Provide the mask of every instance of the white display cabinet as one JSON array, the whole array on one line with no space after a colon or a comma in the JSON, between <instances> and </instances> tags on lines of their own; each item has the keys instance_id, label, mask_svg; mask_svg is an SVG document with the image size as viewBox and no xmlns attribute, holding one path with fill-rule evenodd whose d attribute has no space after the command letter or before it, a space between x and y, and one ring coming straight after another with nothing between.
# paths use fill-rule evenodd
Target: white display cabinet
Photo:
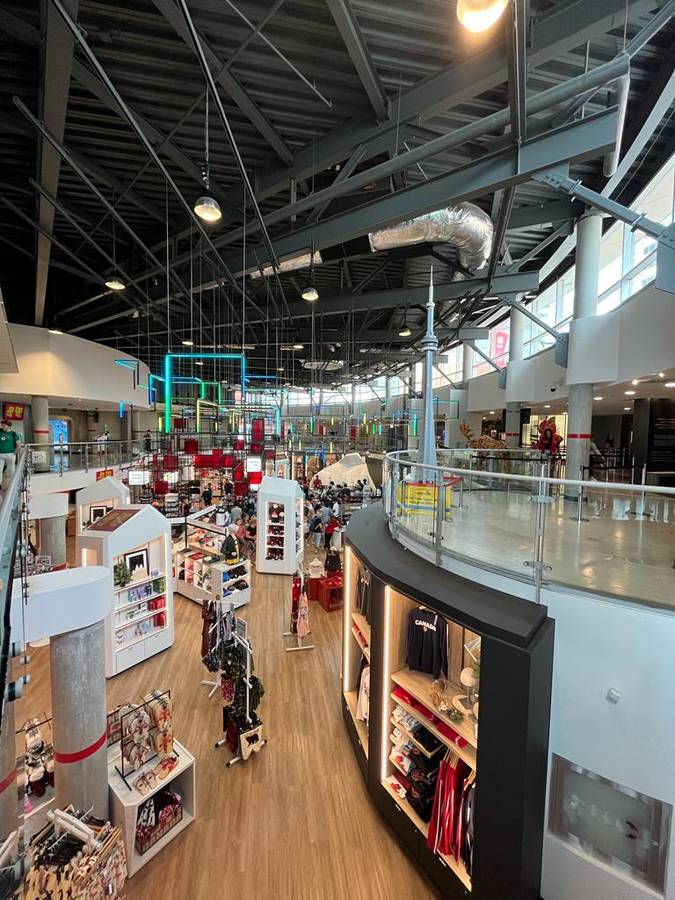
<instances>
[{"instance_id":1,"label":"white display cabinet","mask_svg":"<svg viewBox=\"0 0 675 900\"><path fill-rule=\"evenodd\" d=\"M124 506L113 510L76 537L76 557L81 566L103 565L113 570L113 606L111 615L105 620L106 640L105 677L112 677L173 645L174 635L173 581L171 575L171 526L165 517L152 506Z\"/></svg>"},{"instance_id":2,"label":"white display cabinet","mask_svg":"<svg viewBox=\"0 0 675 900\"><path fill-rule=\"evenodd\" d=\"M76 535L81 535L85 529L113 509L130 505L130 494L129 489L120 479L113 477L106 477L76 492Z\"/></svg>"},{"instance_id":3,"label":"white display cabinet","mask_svg":"<svg viewBox=\"0 0 675 900\"><path fill-rule=\"evenodd\" d=\"M304 547L304 494L298 483L289 479L265 476L262 481L258 494L257 509L257 537L256 568L258 572L274 574L295 574L303 559Z\"/></svg>"},{"instance_id":4,"label":"white display cabinet","mask_svg":"<svg viewBox=\"0 0 675 900\"><path fill-rule=\"evenodd\" d=\"M251 600L251 569L249 560L243 559L234 565L227 565L219 552L215 552L190 544L186 547L174 545L174 591L201 604L206 601L220 597L233 603L236 609L246 604ZM247 586L244 590L234 587L245 581ZM235 575L230 574L242 569L246 570L241 574Z\"/></svg>"},{"instance_id":5,"label":"white display cabinet","mask_svg":"<svg viewBox=\"0 0 675 900\"><path fill-rule=\"evenodd\" d=\"M196 818L195 759L183 745L174 739L174 748L178 756L178 763L173 771L164 779L158 781L156 787L144 795L133 787L129 787L119 773L120 757L119 751L109 756L108 777L111 821L115 825L120 827L124 840L129 878L133 876L162 850ZM166 786L181 797L183 811L181 820L142 855L136 850L136 828L139 810L147 800ZM156 757L140 769L131 778L135 778L154 768L157 762Z\"/></svg>"}]
</instances>

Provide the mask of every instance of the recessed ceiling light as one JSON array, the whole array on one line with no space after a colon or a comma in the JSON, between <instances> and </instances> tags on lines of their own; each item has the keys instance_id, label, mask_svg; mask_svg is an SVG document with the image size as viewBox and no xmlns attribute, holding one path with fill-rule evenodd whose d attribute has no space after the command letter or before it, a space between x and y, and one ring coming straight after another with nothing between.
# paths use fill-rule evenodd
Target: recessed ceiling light
<instances>
[{"instance_id":1,"label":"recessed ceiling light","mask_svg":"<svg viewBox=\"0 0 675 900\"><path fill-rule=\"evenodd\" d=\"M294 343L292 346L293 350L299 351L304 349L304 344L297 342L299 343Z\"/></svg>"},{"instance_id":2,"label":"recessed ceiling light","mask_svg":"<svg viewBox=\"0 0 675 900\"><path fill-rule=\"evenodd\" d=\"M62 335L63 333L60 329L56 328L49 328L48 330L50 334L58 335Z\"/></svg>"},{"instance_id":3,"label":"recessed ceiling light","mask_svg":"<svg viewBox=\"0 0 675 900\"><path fill-rule=\"evenodd\" d=\"M665 382L665 387L670 388L671 388L675 387L675 381Z\"/></svg>"},{"instance_id":4,"label":"recessed ceiling light","mask_svg":"<svg viewBox=\"0 0 675 900\"><path fill-rule=\"evenodd\" d=\"M550 409L551 407L551 405L549 404L545 404L544 407L544 409Z\"/></svg>"},{"instance_id":5,"label":"recessed ceiling light","mask_svg":"<svg viewBox=\"0 0 675 900\"><path fill-rule=\"evenodd\" d=\"M624 411L630 411L631 407L629 406L625 407L624 406Z\"/></svg>"},{"instance_id":6,"label":"recessed ceiling light","mask_svg":"<svg viewBox=\"0 0 675 900\"><path fill-rule=\"evenodd\" d=\"M602 401L603 399L603 397L601 396L595 396L594 395L593 400L598 401Z\"/></svg>"},{"instance_id":7,"label":"recessed ceiling light","mask_svg":"<svg viewBox=\"0 0 675 900\"><path fill-rule=\"evenodd\" d=\"M203 361L199 360L197 360L196 362L195 360L195 365L198 366L202 366L204 365Z\"/></svg>"},{"instance_id":8,"label":"recessed ceiling light","mask_svg":"<svg viewBox=\"0 0 675 900\"><path fill-rule=\"evenodd\" d=\"M665 378L665 373L661 372L659 372L658 375L658 377L663 378Z\"/></svg>"},{"instance_id":9,"label":"recessed ceiling light","mask_svg":"<svg viewBox=\"0 0 675 900\"><path fill-rule=\"evenodd\" d=\"M632 396L636 394L636 392L632 390L628 390L623 393L628 396Z\"/></svg>"},{"instance_id":10,"label":"recessed ceiling light","mask_svg":"<svg viewBox=\"0 0 675 900\"><path fill-rule=\"evenodd\" d=\"M494 409L493 411L492 409L489 414L492 415L496 414L495 413Z\"/></svg>"},{"instance_id":11,"label":"recessed ceiling light","mask_svg":"<svg viewBox=\"0 0 675 900\"><path fill-rule=\"evenodd\" d=\"M191 340L182 340L182 345L190 347L193 346L193 341Z\"/></svg>"},{"instance_id":12,"label":"recessed ceiling light","mask_svg":"<svg viewBox=\"0 0 675 900\"><path fill-rule=\"evenodd\" d=\"M637 386L640 383L638 379L633 379L631 383L632 383L633 386Z\"/></svg>"},{"instance_id":13,"label":"recessed ceiling light","mask_svg":"<svg viewBox=\"0 0 675 900\"><path fill-rule=\"evenodd\" d=\"M280 372L284 371L284 367L283 366L279 366L278 368L277 366L277 371Z\"/></svg>"}]
</instances>

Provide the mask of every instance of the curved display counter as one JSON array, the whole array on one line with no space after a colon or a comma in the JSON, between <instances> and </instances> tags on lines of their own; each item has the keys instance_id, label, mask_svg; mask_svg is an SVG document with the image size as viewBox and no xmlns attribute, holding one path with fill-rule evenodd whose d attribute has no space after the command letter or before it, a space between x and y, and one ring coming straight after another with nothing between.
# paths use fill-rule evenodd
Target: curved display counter
<instances>
[{"instance_id":1,"label":"curved display counter","mask_svg":"<svg viewBox=\"0 0 675 900\"><path fill-rule=\"evenodd\" d=\"M553 656L554 624L543 607L456 576L410 553L391 537L379 503L354 515L347 530L342 674L343 716L372 799L408 851L448 897L474 896L480 900L539 900L540 890Z\"/></svg>"}]
</instances>

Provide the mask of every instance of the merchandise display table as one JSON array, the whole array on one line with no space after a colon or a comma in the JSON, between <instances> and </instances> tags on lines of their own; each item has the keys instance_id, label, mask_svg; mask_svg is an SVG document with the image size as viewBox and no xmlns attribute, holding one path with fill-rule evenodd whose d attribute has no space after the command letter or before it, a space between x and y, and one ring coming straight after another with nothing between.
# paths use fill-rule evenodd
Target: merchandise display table
<instances>
[{"instance_id":1,"label":"merchandise display table","mask_svg":"<svg viewBox=\"0 0 675 900\"><path fill-rule=\"evenodd\" d=\"M344 578L341 574L319 579L319 583L317 595L317 599L320 605L327 611L331 611L341 609L343 604L343 596Z\"/></svg>"},{"instance_id":2,"label":"merchandise display table","mask_svg":"<svg viewBox=\"0 0 675 900\"><path fill-rule=\"evenodd\" d=\"M108 778L111 822L121 828L127 859L127 866L129 878L135 874L194 820L196 816L195 759L183 745L174 739L174 748L178 755L178 764L163 780L159 780L155 788L143 795L133 787L129 788L115 767L120 765L121 758L118 744L110 755L108 766ZM181 798L183 810L181 819L142 855L138 853L136 847L136 829L139 810L147 800L168 786ZM133 779L153 769L159 761L157 757L143 766L128 779L131 784Z\"/></svg>"}]
</instances>

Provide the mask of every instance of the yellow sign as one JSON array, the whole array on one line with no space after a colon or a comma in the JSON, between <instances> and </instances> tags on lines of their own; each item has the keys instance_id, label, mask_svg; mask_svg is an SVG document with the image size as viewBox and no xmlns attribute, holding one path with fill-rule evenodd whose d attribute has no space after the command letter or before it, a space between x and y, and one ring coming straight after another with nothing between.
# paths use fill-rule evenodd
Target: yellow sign
<instances>
[{"instance_id":1,"label":"yellow sign","mask_svg":"<svg viewBox=\"0 0 675 900\"><path fill-rule=\"evenodd\" d=\"M413 482L402 482L398 485L397 494L397 500L403 514L429 515L430 516L435 514L437 503L438 487L435 483ZM456 483L459 479L445 480L445 516L449 515L452 509L452 483Z\"/></svg>"}]
</instances>

